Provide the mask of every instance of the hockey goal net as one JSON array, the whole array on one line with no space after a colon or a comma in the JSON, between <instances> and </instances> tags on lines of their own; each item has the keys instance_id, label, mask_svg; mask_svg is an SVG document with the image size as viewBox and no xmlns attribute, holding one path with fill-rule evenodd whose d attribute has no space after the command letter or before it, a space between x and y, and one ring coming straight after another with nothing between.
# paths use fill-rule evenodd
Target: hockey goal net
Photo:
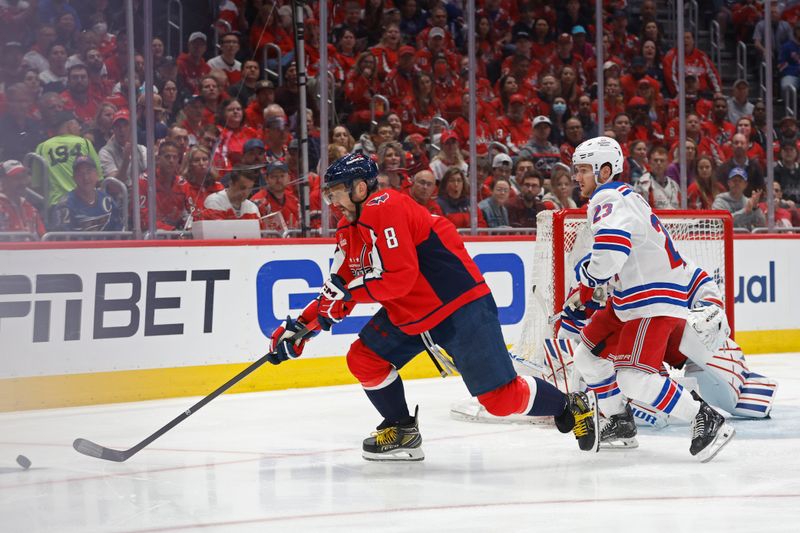
<instances>
[{"instance_id":1,"label":"hockey goal net","mask_svg":"<svg viewBox=\"0 0 800 533\"><path fill-rule=\"evenodd\" d=\"M574 277L574 264L591 250L592 236L588 226L585 210L568 210L540 212L537 217L537 229L534 256L532 290L528 297L522 331L512 350L518 357L537 362L543 359L543 340L555 337L555 324L551 318L560 312ZM733 228L731 215L723 211L659 211L655 212L668 231L678 251L706 271L717 282L726 304L726 310L732 333L734 329L733 303Z\"/></svg>"}]
</instances>

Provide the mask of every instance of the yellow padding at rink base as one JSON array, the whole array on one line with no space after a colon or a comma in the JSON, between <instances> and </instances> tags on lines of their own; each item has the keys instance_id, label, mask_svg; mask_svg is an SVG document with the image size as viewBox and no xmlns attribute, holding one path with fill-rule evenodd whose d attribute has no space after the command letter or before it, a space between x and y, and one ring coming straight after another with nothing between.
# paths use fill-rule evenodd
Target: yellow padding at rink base
<instances>
[{"instance_id":1,"label":"yellow padding at rink base","mask_svg":"<svg viewBox=\"0 0 800 533\"><path fill-rule=\"evenodd\" d=\"M0 380L0 412L148 400L176 397L207 395L246 367L247 363L138 370L21 378ZM229 392L235 393L350 384L357 383L349 372L344 356L333 357L298 359L276 366L266 364L233 387ZM746 355L765 353L800 352L800 330L774 330L770 331L736 331L736 339ZM426 355L420 354L399 372L404 379L439 377L439 373Z\"/></svg>"},{"instance_id":2,"label":"yellow padding at rink base","mask_svg":"<svg viewBox=\"0 0 800 533\"><path fill-rule=\"evenodd\" d=\"M0 380L0 412L122 402L129 402L185 396L205 396L247 367L248 363L123 371L35 377ZM357 383L349 371L344 356L333 357L298 359L275 366L267 363L230 389L233 393L351 384ZM404 379L438 377L439 373L425 354L415 358L399 372Z\"/></svg>"}]
</instances>

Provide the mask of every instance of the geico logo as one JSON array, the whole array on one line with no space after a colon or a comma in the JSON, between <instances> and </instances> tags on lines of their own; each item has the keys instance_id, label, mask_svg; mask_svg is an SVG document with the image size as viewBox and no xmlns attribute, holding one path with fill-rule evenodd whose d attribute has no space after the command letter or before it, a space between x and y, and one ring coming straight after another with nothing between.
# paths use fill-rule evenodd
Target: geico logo
<instances>
[{"instance_id":1,"label":"geico logo","mask_svg":"<svg viewBox=\"0 0 800 533\"><path fill-rule=\"evenodd\" d=\"M309 259L295 259L291 260L276 260L265 263L259 270L257 276L257 312L260 329L266 337L286 318L287 313L294 315L301 310L314 298L318 296L320 288L329 275L327 268L324 273L319 264ZM511 253L485 253L474 256L474 260L494 291L501 324L506 325L516 324L522 321L525 309L526 290L524 264L519 255ZM338 335L358 333L370 318L369 316L350 316L333 328L332 333ZM499 305L508 301L510 295L510 301L505 305ZM297 286L305 286L301 290Z\"/></svg>"},{"instance_id":2,"label":"geico logo","mask_svg":"<svg viewBox=\"0 0 800 533\"><path fill-rule=\"evenodd\" d=\"M156 311L166 309L180 309L181 297L157 297L158 283L201 282L189 286L197 288L190 290L204 290L203 333L211 333L213 329L213 314L215 287L216 282L230 280L230 270L220 270L192 270L149 271L142 276L135 272L102 272L96 274L94 295L86 296L83 292L84 283L79 275L69 273L59 274L42 274L31 277L24 275L0 275L0 328L14 327L11 319L26 318L33 311L33 342L49 342L51 338L51 311L53 300L45 295L61 294L60 300L65 299L63 341L80 340L84 305L85 300L93 305L93 339L99 339L132 337L140 330L140 323L144 322L144 336L181 335L184 329L184 323L157 324L155 318ZM105 319L108 313L114 313L115 322L128 322L123 325L106 326ZM128 295L121 298L110 297L108 288L115 286L112 293ZM144 298L141 297L144 276ZM144 320L140 318L144 310Z\"/></svg>"},{"instance_id":3,"label":"geico logo","mask_svg":"<svg viewBox=\"0 0 800 533\"><path fill-rule=\"evenodd\" d=\"M752 303L774 303L776 300L776 285L775 262L769 260L767 275L756 275L748 277L742 276L738 276L738 282L735 288L734 303L744 303L746 296L746 301Z\"/></svg>"}]
</instances>

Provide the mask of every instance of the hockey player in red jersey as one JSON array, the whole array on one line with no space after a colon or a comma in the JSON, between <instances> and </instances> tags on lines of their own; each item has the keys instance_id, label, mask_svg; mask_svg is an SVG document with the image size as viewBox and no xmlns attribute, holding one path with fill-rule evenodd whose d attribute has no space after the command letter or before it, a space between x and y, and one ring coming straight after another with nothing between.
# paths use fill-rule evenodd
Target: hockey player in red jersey
<instances>
[{"instance_id":1,"label":"hockey player in red jersey","mask_svg":"<svg viewBox=\"0 0 800 533\"><path fill-rule=\"evenodd\" d=\"M363 457L368 460L423 460L417 414L411 416L406 401L403 383L397 371L422 351L427 351L438 367L460 372L470 393L491 413L500 416L523 413L540 416L553 416L557 427L564 433L574 431L581 449L597 451L598 420L594 393L565 394L541 379L518 376L511 365L491 292L452 224L446 218L434 216L407 195L391 190L377 190L377 167L368 157L353 153L331 164L325 175L324 198L344 214L336 233L336 249L330 275L318 298L312 301L295 321L290 317L272 333L273 364L300 356L307 338L293 342L290 338L306 326L318 323L325 331L345 318L356 303L379 303L383 306L366 324L347 354L348 366L383 419L374 434L363 442Z\"/></svg>"}]
</instances>

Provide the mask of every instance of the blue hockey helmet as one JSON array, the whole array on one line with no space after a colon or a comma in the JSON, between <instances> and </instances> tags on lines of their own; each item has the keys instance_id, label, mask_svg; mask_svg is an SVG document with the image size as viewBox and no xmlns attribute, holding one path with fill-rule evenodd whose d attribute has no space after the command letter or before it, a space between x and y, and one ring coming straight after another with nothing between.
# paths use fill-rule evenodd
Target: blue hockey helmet
<instances>
[{"instance_id":1,"label":"blue hockey helmet","mask_svg":"<svg viewBox=\"0 0 800 533\"><path fill-rule=\"evenodd\" d=\"M360 153L353 153L345 156L330 165L325 173L324 188L327 189L339 184L344 184L350 187L356 180L362 180L366 182L370 190L374 189L377 183L378 166L367 156Z\"/></svg>"}]
</instances>

